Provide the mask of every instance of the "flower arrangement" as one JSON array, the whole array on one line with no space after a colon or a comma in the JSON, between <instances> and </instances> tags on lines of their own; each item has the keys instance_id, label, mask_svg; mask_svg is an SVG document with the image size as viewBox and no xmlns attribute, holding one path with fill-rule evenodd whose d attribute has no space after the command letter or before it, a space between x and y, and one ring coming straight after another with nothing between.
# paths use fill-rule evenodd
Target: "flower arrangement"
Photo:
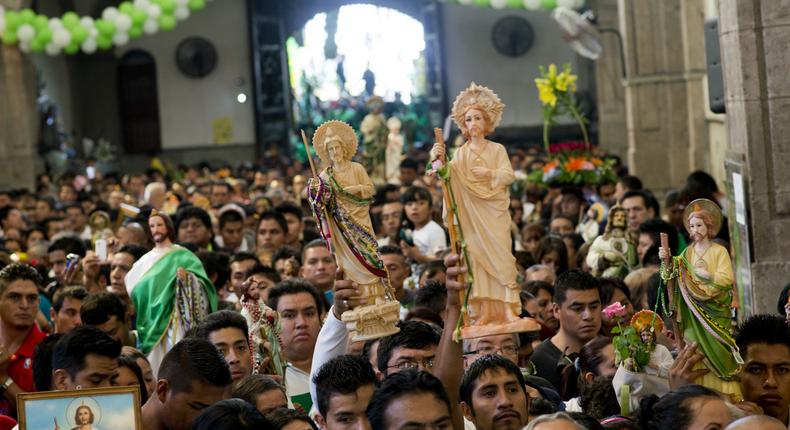
<instances>
[{"instance_id":1,"label":"flower arrangement","mask_svg":"<svg viewBox=\"0 0 790 430\"><path fill-rule=\"evenodd\" d=\"M557 65L551 64L548 68L540 67L540 77L535 79L543 109L543 136L544 148L550 159L543 168L530 172L528 180L546 185L592 185L617 181L613 168L614 161L601 159L592 155L590 142L586 126L588 121L581 113L578 103L575 98L577 76L572 73L569 64L564 65L562 71L558 73ZM563 115L568 115L574 118L580 126L584 140L580 150L578 145L562 144L553 148L549 139L551 127L556 124L556 118Z\"/></svg>"},{"instance_id":2,"label":"flower arrangement","mask_svg":"<svg viewBox=\"0 0 790 430\"><path fill-rule=\"evenodd\" d=\"M617 326L612 328L611 333L616 335L613 339L613 345L615 352L615 363L618 365L623 365L629 370L636 372L641 372L650 361L651 346L643 341L636 329L631 323L623 327L622 321L626 314L626 307L618 302L615 302L607 307L602 311L604 315L617 321Z\"/></svg>"}]
</instances>

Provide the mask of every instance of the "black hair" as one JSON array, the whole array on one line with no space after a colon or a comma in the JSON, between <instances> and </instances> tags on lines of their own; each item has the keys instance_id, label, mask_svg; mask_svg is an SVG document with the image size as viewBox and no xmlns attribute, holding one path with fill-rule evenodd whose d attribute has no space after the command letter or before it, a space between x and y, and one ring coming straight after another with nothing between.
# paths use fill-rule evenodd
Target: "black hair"
<instances>
[{"instance_id":1,"label":"black hair","mask_svg":"<svg viewBox=\"0 0 790 430\"><path fill-rule=\"evenodd\" d=\"M268 210L263 212L259 215L258 222L255 230L256 234L260 227L261 222L265 220L273 220L277 222L281 229L284 235L288 233L288 227L287 222L284 216L280 213L274 210Z\"/></svg>"},{"instance_id":2,"label":"black hair","mask_svg":"<svg viewBox=\"0 0 790 430\"><path fill-rule=\"evenodd\" d=\"M717 184L715 180L711 175L704 171L700 170L697 170L692 172L687 176L686 180L687 184L697 184L707 189L711 194L716 194L719 190Z\"/></svg>"},{"instance_id":3,"label":"black hair","mask_svg":"<svg viewBox=\"0 0 790 430\"><path fill-rule=\"evenodd\" d=\"M196 419L192 427L193 430L272 430L276 429L269 420L264 417L253 405L240 399L226 399L213 404L205 409Z\"/></svg>"},{"instance_id":4,"label":"black hair","mask_svg":"<svg viewBox=\"0 0 790 430\"><path fill-rule=\"evenodd\" d=\"M687 385L669 392L660 398L655 395L646 396L640 401L639 416L638 420L641 427L646 430L686 429L693 420L694 413L689 404L692 399L705 397L721 399L720 394L709 388L699 385Z\"/></svg>"},{"instance_id":5,"label":"black hair","mask_svg":"<svg viewBox=\"0 0 790 430\"><path fill-rule=\"evenodd\" d=\"M401 198L401 202L404 206L411 202L419 201L423 200L428 202L429 209L432 207L432 197L430 193L426 188L414 186L410 186L402 195Z\"/></svg>"},{"instance_id":6,"label":"black hair","mask_svg":"<svg viewBox=\"0 0 790 430\"><path fill-rule=\"evenodd\" d=\"M627 190L643 190L643 184L641 180L637 177L632 175L627 175L620 178L617 182L621 183Z\"/></svg>"},{"instance_id":7,"label":"black hair","mask_svg":"<svg viewBox=\"0 0 790 430\"><path fill-rule=\"evenodd\" d=\"M13 209L17 209L16 208L10 205L5 205L7 206L0 207L0 221L5 221L8 217Z\"/></svg>"},{"instance_id":8,"label":"black hair","mask_svg":"<svg viewBox=\"0 0 790 430\"><path fill-rule=\"evenodd\" d=\"M399 202L399 200L387 200L387 194L394 192L400 193L400 187L397 185L388 183L383 185L376 188L374 200L374 205L383 205L387 203L392 203Z\"/></svg>"},{"instance_id":9,"label":"black hair","mask_svg":"<svg viewBox=\"0 0 790 430\"><path fill-rule=\"evenodd\" d=\"M282 429L292 422L299 421L306 423L314 430L318 430L318 428L309 416L304 413L291 409L281 408L273 411L267 414L266 417L271 423L273 429L278 430Z\"/></svg>"},{"instance_id":10,"label":"black hair","mask_svg":"<svg viewBox=\"0 0 790 430\"><path fill-rule=\"evenodd\" d=\"M426 322L436 326L442 330L444 326L444 322L442 319L440 314L426 307L415 306L409 311L403 319L405 321L410 321L414 320Z\"/></svg>"},{"instance_id":11,"label":"black hair","mask_svg":"<svg viewBox=\"0 0 790 430\"><path fill-rule=\"evenodd\" d=\"M547 282L543 281L530 281L525 284L524 290L529 293L536 297L538 296L540 290L546 290L553 299L554 293L554 289L553 285Z\"/></svg>"},{"instance_id":12,"label":"black hair","mask_svg":"<svg viewBox=\"0 0 790 430\"><path fill-rule=\"evenodd\" d=\"M438 281L428 280L422 288L416 290L414 300L414 307L423 307L428 309L439 315L445 308L448 293L444 283Z\"/></svg>"},{"instance_id":13,"label":"black hair","mask_svg":"<svg viewBox=\"0 0 790 430\"><path fill-rule=\"evenodd\" d=\"M225 210L219 217L219 229L221 230L227 223L232 222L244 222L244 217L240 213L235 210Z\"/></svg>"},{"instance_id":14,"label":"black hair","mask_svg":"<svg viewBox=\"0 0 790 430\"><path fill-rule=\"evenodd\" d=\"M790 283L787 283L780 293L778 302L777 303L777 309L779 314L786 317L786 312L785 308L786 304L790 301L790 299L788 299L788 295L790 295Z\"/></svg>"},{"instance_id":15,"label":"black hair","mask_svg":"<svg viewBox=\"0 0 790 430\"><path fill-rule=\"evenodd\" d=\"M86 367L85 360L88 354L92 354L115 359L120 355L121 343L115 340L105 333L97 328L89 325L83 325L75 328L58 340L53 350L52 365L53 370L63 369L73 378Z\"/></svg>"},{"instance_id":16,"label":"black hair","mask_svg":"<svg viewBox=\"0 0 790 430\"><path fill-rule=\"evenodd\" d=\"M231 375L228 365L219 350L211 343L204 339L192 337L187 337L176 344L164 357L158 370L158 378L167 380L173 394L191 391L193 382L198 382L218 387L227 387L231 382Z\"/></svg>"},{"instance_id":17,"label":"black hair","mask_svg":"<svg viewBox=\"0 0 790 430\"><path fill-rule=\"evenodd\" d=\"M400 168L404 168L417 170L419 166L419 163L415 160L411 158L407 158L402 161L401 162L399 166Z\"/></svg>"},{"instance_id":18,"label":"black hair","mask_svg":"<svg viewBox=\"0 0 790 430\"><path fill-rule=\"evenodd\" d=\"M233 189L231 185L231 184L225 181L219 180L220 181L215 181L210 184L212 192L215 186L225 187L228 192L232 194L233 193Z\"/></svg>"},{"instance_id":19,"label":"black hair","mask_svg":"<svg viewBox=\"0 0 790 430\"><path fill-rule=\"evenodd\" d=\"M228 263L228 265L238 262L250 260L255 260L256 264L260 264L258 257L252 252L241 251L232 255Z\"/></svg>"},{"instance_id":20,"label":"black hair","mask_svg":"<svg viewBox=\"0 0 790 430\"><path fill-rule=\"evenodd\" d=\"M53 352L56 344L64 334L60 333L54 333L46 337L36 345L33 354L32 364L33 378L36 391L48 391L52 390L52 362Z\"/></svg>"},{"instance_id":21,"label":"black hair","mask_svg":"<svg viewBox=\"0 0 790 430\"><path fill-rule=\"evenodd\" d=\"M631 302L630 291L628 287L622 279L609 277L605 277L603 278L598 278L599 291L600 295L601 303L604 306L610 304L615 290L620 290L629 302Z\"/></svg>"},{"instance_id":22,"label":"black hair","mask_svg":"<svg viewBox=\"0 0 790 430\"><path fill-rule=\"evenodd\" d=\"M87 325L94 326L100 325L106 323L114 315L119 322L125 322L127 311L126 306L122 300L114 293L104 291L88 296L83 302L80 309L80 314L82 322Z\"/></svg>"},{"instance_id":23,"label":"black hair","mask_svg":"<svg viewBox=\"0 0 790 430\"><path fill-rule=\"evenodd\" d=\"M64 213L69 209L73 209L75 208L79 210L80 212L84 214L84 210L80 203L76 202L72 202L72 203L63 204L62 209ZM78 197L78 201L80 200Z\"/></svg>"},{"instance_id":24,"label":"black hair","mask_svg":"<svg viewBox=\"0 0 790 430\"><path fill-rule=\"evenodd\" d=\"M287 399L286 391L284 387L270 376L258 374L253 374L245 377L234 385L232 397L244 400L254 405L256 402L257 396L268 391L275 390L280 390Z\"/></svg>"},{"instance_id":25,"label":"black hair","mask_svg":"<svg viewBox=\"0 0 790 430\"><path fill-rule=\"evenodd\" d=\"M660 234L663 233L667 234L668 238L668 243L670 248L670 252L677 253L682 250L678 249L679 244L678 233L675 227L659 218L652 218L654 219L649 219L640 224L638 231L641 234L646 234L650 235L654 245L660 245Z\"/></svg>"},{"instance_id":26,"label":"black hair","mask_svg":"<svg viewBox=\"0 0 790 430\"><path fill-rule=\"evenodd\" d=\"M449 418L451 408L447 394L441 381L430 373L413 369L398 372L385 378L376 390L367 409L367 414L372 429L387 429L387 410L390 404L399 398L408 395L413 395L427 393L433 395L446 406Z\"/></svg>"},{"instance_id":27,"label":"black hair","mask_svg":"<svg viewBox=\"0 0 790 430\"><path fill-rule=\"evenodd\" d=\"M274 269L270 267L261 264L257 264L248 269L245 273L245 279L246 279L254 275L259 274L269 279L276 284L281 282L281 278L278 272Z\"/></svg>"},{"instance_id":28,"label":"black hair","mask_svg":"<svg viewBox=\"0 0 790 430\"><path fill-rule=\"evenodd\" d=\"M641 198L646 209L653 209L654 213L654 217L660 216L660 205L658 201L652 193L646 190L640 189L630 190L625 193L618 203L622 205L625 200L629 198L635 197L639 197Z\"/></svg>"},{"instance_id":29,"label":"black hair","mask_svg":"<svg viewBox=\"0 0 790 430\"><path fill-rule=\"evenodd\" d=\"M574 269L560 274L557 278L555 285L554 295L553 299L556 304L560 306L564 303L567 297L567 291L572 290L580 291L595 290L600 293L597 279L591 275L576 269Z\"/></svg>"},{"instance_id":30,"label":"black hair","mask_svg":"<svg viewBox=\"0 0 790 430\"><path fill-rule=\"evenodd\" d=\"M240 330L249 343L249 334L247 321L240 313L229 310L221 310L210 314L199 324L196 330L195 335L200 338L208 340L211 333L226 328L235 328Z\"/></svg>"},{"instance_id":31,"label":"black hair","mask_svg":"<svg viewBox=\"0 0 790 430\"><path fill-rule=\"evenodd\" d=\"M229 255L223 252L199 251L194 253L202 264L208 277L213 280L216 275L216 279L212 282L217 289L222 288L228 281L230 277Z\"/></svg>"},{"instance_id":32,"label":"black hair","mask_svg":"<svg viewBox=\"0 0 790 430\"><path fill-rule=\"evenodd\" d=\"M58 239L51 244L48 249L48 254L57 251L62 251L67 255L71 253L79 255L81 258L85 256L86 252L86 248L84 243L81 239L74 237L63 237Z\"/></svg>"},{"instance_id":33,"label":"black hair","mask_svg":"<svg viewBox=\"0 0 790 430\"><path fill-rule=\"evenodd\" d=\"M328 415L331 396L338 394L343 395L355 393L359 388L370 385L375 386L377 379L371 364L361 356L341 355L323 364L313 378L315 386L318 410L325 419Z\"/></svg>"},{"instance_id":34,"label":"black hair","mask_svg":"<svg viewBox=\"0 0 790 430\"><path fill-rule=\"evenodd\" d=\"M301 221L303 216L303 212L301 208L295 204L289 201L284 201L276 206L274 209L276 212L282 214L283 216L286 214L291 214Z\"/></svg>"},{"instance_id":35,"label":"black hair","mask_svg":"<svg viewBox=\"0 0 790 430\"><path fill-rule=\"evenodd\" d=\"M147 399L149 395L146 386L142 371L140 367L137 363L135 358L131 356L121 355L118 358L118 363L119 367L126 367L130 369L135 375L138 381L138 385L141 393L141 404L144 404Z\"/></svg>"},{"instance_id":36,"label":"black hair","mask_svg":"<svg viewBox=\"0 0 790 430\"><path fill-rule=\"evenodd\" d=\"M148 252L144 247L137 245L132 244L128 244L121 247L116 253L125 253L133 256L135 262L139 259Z\"/></svg>"},{"instance_id":37,"label":"black hair","mask_svg":"<svg viewBox=\"0 0 790 430\"><path fill-rule=\"evenodd\" d=\"M476 359L469 367L464 374L459 389L459 401L466 403L474 415L473 393L477 385L479 378L489 371L503 371L507 374L514 376L517 379L519 387L527 397L524 378L519 367L510 360L497 354L489 354Z\"/></svg>"},{"instance_id":38,"label":"black hair","mask_svg":"<svg viewBox=\"0 0 790 430\"><path fill-rule=\"evenodd\" d=\"M577 425L586 430L604 430L603 426L600 423L597 419L593 417L586 413L580 412L566 412ZM613 392L610 381L610 388Z\"/></svg>"},{"instance_id":39,"label":"black hair","mask_svg":"<svg viewBox=\"0 0 790 430\"><path fill-rule=\"evenodd\" d=\"M564 241L558 237L550 235L545 237L540 241L536 254L538 263L541 264L543 257L553 252L557 252L558 256L556 274L559 275L568 270L569 264L568 252Z\"/></svg>"},{"instance_id":40,"label":"black hair","mask_svg":"<svg viewBox=\"0 0 790 430\"><path fill-rule=\"evenodd\" d=\"M378 248L378 250L380 255L388 255L392 254L401 256L404 260L404 262L406 257L405 257L402 250L399 246L389 245L385 245Z\"/></svg>"},{"instance_id":41,"label":"black hair","mask_svg":"<svg viewBox=\"0 0 790 430\"><path fill-rule=\"evenodd\" d=\"M21 263L13 263L6 266L0 270L0 297L5 291L9 285L15 281L21 280L25 280L33 282L37 289L41 287L43 282L40 274L35 268L27 264Z\"/></svg>"},{"instance_id":42,"label":"black hair","mask_svg":"<svg viewBox=\"0 0 790 430\"><path fill-rule=\"evenodd\" d=\"M424 264L421 276L432 277L441 272L446 274L446 268L442 260L434 260Z\"/></svg>"},{"instance_id":43,"label":"black hair","mask_svg":"<svg viewBox=\"0 0 790 430\"><path fill-rule=\"evenodd\" d=\"M770 345L786 345L790 350L790 328L784 318L776 315L761 314L750 317L739 326L735 336L736 343L741 353L745 358L748 353L748 348L751 344L762 343Z\"/></svg>"},{"instance_id":44,"label":"black hair","mask_svg":"<svg viewBox=\"0 0 790 430\"><path fill-rule=\"evenodd\" d=\"M399 332L381 339L378 347L377 364L378 370L383 373L387 373L388 363L394 350L398 348L421 349L438 345L440 340L440 335L436 330L426 323L418 321L403 321L399 323Z\"/></svg>"},{"instance_id":45,"label":"black hair","mask_svg":"<svg viewBox=\"0 0 790 430\"><path fill-rule=\"evenodd\" d=\"M213 236L212 224L210 216L205 210L197 206L191 205L179 209L176 214L176 219L174 227L177 232L180 228L181 223L185 220L195 218L199 220L208 230L212 231Z\"/></svg>"},{"instance_id":46,"label":"black hair","mask_svg":"<svg viewBox=\"0 0 790 430\"><path fill-rule=\"evenodd\" d=\"M83 300L87 297L89 293L84 287L80 286L68 286L63 288L58 289L53 298L52 303L52 307L56 314L61 310L63 303L66 298L79 300Z\"/></svg>"},{"instance_id":47,"label":"black hair","mask_svg":"<svg viewBox=\"0 0 790 430\"><path fill-rule=\"evenodd\" d=\"M277 311L277 307L279 300L282 296L303 293L308 293L313 297L315 302L317 311L319 315L323 315L326 310L324 307L324 301L320 292L307 281L299 278L294 278L281 282L269 291L268 306Z\"/></svg>"},{"instance_id":48,"label":"black hair","mask_svg":"<svg viewBox=\"0 0 790 430\"><path fill-rule=\"evenodd\" d=\"M296 260L299 265L301 265L301 256L299 252L293 248L287 245L283 246L276 251L275 252L272 257L272 266L274 266L278 260L286 260L292 258Z\"/></svg>"}]
</instances>

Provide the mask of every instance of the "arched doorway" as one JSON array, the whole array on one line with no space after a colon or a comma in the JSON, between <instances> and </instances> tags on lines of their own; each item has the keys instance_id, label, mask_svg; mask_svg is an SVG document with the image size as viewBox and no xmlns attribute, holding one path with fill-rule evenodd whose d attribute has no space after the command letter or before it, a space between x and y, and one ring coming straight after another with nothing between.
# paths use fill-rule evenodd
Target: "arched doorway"
<instances>
[{"instance_id":1,"label":"arched doorway","mask_svg":"<svg viewBox=\"0 0 790 430\"><path fill-rule=\"evenodd\" d=\"M126 153L148 153L152 154L161 152L161 136L155 59L149 53L141 50L131 50L123 55L119 62L118 77L118 85L122 135L123 146Z\"/></svg>"}]
</instances>

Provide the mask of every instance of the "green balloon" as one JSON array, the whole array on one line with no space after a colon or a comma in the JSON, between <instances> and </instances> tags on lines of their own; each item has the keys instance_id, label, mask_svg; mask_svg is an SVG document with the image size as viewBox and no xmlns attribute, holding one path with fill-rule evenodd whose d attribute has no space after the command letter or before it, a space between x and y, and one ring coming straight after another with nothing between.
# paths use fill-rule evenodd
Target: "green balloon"
<instances>
[{"instance_id":1,"label":"green balloon","mask_svg":"<svg viewBox=\"0 0 790 430\"><path fill-rule=\"evenodd\" d=\"M49 29L49 23L47 17L42 15L38 15L34 20L33 26L36 28L37 32L39 32L43 29L45 28Z\"/></svg>"},{"instance_id":2,"label":"green balloon","mask_svg":"<svg viewBox=\"0 0 790 430\"><path fill-rule=\"evenodd\" d=\"M74 12L71 11L64 14L62 18L62 23L65 28L70 29L74 27L79 25L79 16Z\"/></svg>"},{"instance_id":3,"label":"green balloon","mask_svg":"<svg viewBox=\"0 0 790 430\"><path fill-rule=\"evenodd\" d=\"M507 5L508 3L508 7L513 8L524 8L524 4L523 0L508 0Z\"/></svg>"},{"instance_id":4,"label":"green balloon","mask_svg":"<svg viewBox=\"0 0 790 430\"><path fill-rule=\"evenodd\" d=\"M175 28L176 24L175 18L171 15L162 14L159 19L159 24L160 28L164 31L169 31Z\"/></svg>"},{"instance_id":5,"label":"green balloon","mask_svg":"<svg viewBox=\"0 0 790 430\"><path fill-rule=\"evenodd\" d=\"M6 45L15 45L18 41L18 39L15 31L13 31L10 29L6 29L6 30L2 37L3 41Z\"/></svg>"},{"instance_id":6,"label":"green balloon","mask_svg":"<svg viewBox=\"0 0 790 430\"><path fill-rule=\"evenodd\" d=\"M34 52L42 52L46 46L46 43L45 43L41 41L37 38L35 38L31 43L31 50Z\"/></svg>"},{"instance_id":7,"label":"green balloon","mask_svg":"<svg viewBox=\"0 0 790 430\"><path fill-rule=\"evenodd\" d=\"M474 0L474 5L480 7L488 7L490 4L490 0Z\"/></svg>"},{"instance_id":8,"label":"green balloon","mask_svg":"<svg viewBox=\"0 0 790 430\"><path fill-rule=\"evenodd\" d=\"M98 19L100 20L96 20L95 25L100 34L101 35L106 36L111 39L116 30L115 26L112 22L102 19Z\"/></svg>"},{"instance_id":9,"label":"green balloon","mask_svg":"<svg viewBox=\"0 0 790 430\"><path fill-rule=\"evenodd\" d=\"M134 9L134 6L129 2L124 2L122 3L121 3L118 9L122 12L128 15L130 15Z\"/></svg>"},{"instance_id":10,"label":"green balloon","mask_svg":"<svg viewBox=\"0 0 790 430\"><path fill-rule=\"evenodd\" d=\"M196 11L201 10L205 7L205 0L189 0L188 3L188 7L192 10Z\"/></svg>"},{"instance_id":11,"label":"green balloon","mask_svg":"<svg viewBox=\"0 0 790 430\"><path fill-rule=\"evenodd\" d=\"M28 24L32 24L36 18L36 14L30 9L25 9L21 11L19 15L22 22Z\"/></svg>"},{"instance_id":12,"label":"green balloon","mask_svg":"<svg viewBox=\"0 0 790 430\"><path fill-rule=\"evenodd\" d=\"M557 1L555 0L541 0L541 6L545 9L553 9L557 7Z\"/></svg>"},{"instance_id":13,"label":"green balloon","mask_svg":"<svg viewBox=\"0 0 790 430\"><path fill-rule=\"evenodd\" d=\"M88 36L88 30L80 25L71 28L72 40L76 42L79 46L83 43Z\"/></svg>"},{"instance_id":14,"label":"green balloon","mask_svg":"<svg viewBox=\"0 0 790 430\"><path fill-rule=\"evenodd\" d=\"M77 53L78 51L79 53L80 45L76 43L72 40L64 49L64 51L68 54L72 55Z\"/></svg>"},{"instance_id":15,"label":"green balloon","mask_svg":"<svg viewBox=\"0 0 790 430\"><path fill-rule=\"evenodd\" d=\"M102 35L100 35L97 40L97 46L102 50L107 50L111 48L112 46L112 41L111 37L107 37Z\"/></svg>"},{"instance_id":16,"label":"green balloon","mask_svg":"<svg viewBox=\"0 0 790 430\"><path fill-rule=\"evenodd\" d=\"M168 14L168 15L172 15L175 10L176 6L175 0L161 0L160 5L162 12L163 15Z\"/></svg>"},{"instance_id":17,"label":"green balloon","mask_svg":"<svg viewBox=\"0 0 790 430\"><path fill-rule=\"evenodd\" d=\"M14 11L8 11L5 13L6 27L6 31L10 31L15 33L18 28L22 23L21 19L18 13Z\"/></svg>"},{"instance_id":18,"label":"green balloon","mask_svg":"<svg viewBox=\"0 0 790 430\"><path fill-rule=\"evenodd\" d=\"M134 25L142 26L146 20L147 18L147 14L143 10L136 8L134 8L131 14L132 21Z\"/></svg>"},{"instance_id":19,"label":"green balloon","mask_svg":"<svg viewBox=\"0 0 790 430\"><path fill-rule=\"evenodd\" d=\"M52 30L50 28L46 27L41 29L37 32L34 40L42 41L41 42L45 45L51 41L53 34Z\"/></svg>"},{"instance_id":20,"label":"green balloon","mask_svg":"<svg viewBox=\"0 0 790 430\"><path fill-rule=\"evenodd\" d=\"M142 28L138 26L134 26L129 29L129 36L134 39L142 36L143 32Z\"/></svg>"}]
</instances>

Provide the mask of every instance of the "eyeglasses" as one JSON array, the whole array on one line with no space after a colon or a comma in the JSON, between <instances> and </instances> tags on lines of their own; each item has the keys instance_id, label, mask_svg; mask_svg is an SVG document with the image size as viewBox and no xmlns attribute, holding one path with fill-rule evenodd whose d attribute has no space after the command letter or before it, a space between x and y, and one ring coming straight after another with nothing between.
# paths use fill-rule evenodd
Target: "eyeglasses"
<instances>
[{"instance_id":1,"label":"eyeglasses","mask_svg":"<svg viewBox=\"0 0 790 430\"><path fill-rule=\"evenodd\" d=\"M411 360L403 361L397 364L386 367L389 369L393 368L397 368L401 370L416 369L431 370L434 366L435 362L435 358L430 358L423 360Z\"/></svg>"},{"instance_id":2,"label":"eyeglasses","mask_svg":"<svg viewBox=\"0 0 790 430\"><path fill-rule=\"evenodd\" d=\"M501 347L487 346L480 347L479 349L465 353L464 355L490 355L494 354L509 355L516 355L518 352L518 348L513 345L506 345Z\"/></svg>"}]
</instances>

